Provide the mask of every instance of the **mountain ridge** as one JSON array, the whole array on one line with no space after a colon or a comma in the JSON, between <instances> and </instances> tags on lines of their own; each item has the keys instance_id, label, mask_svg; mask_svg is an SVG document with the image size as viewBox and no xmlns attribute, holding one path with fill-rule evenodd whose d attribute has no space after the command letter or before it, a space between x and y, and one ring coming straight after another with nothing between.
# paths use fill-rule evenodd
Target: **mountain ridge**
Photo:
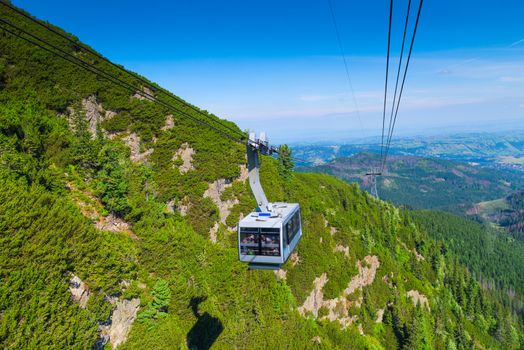
<instances>
[{"instance_id":1,"label":"mountain ridge","mask_svg":"<svg viewBox=\"0 0 524 350\"><path fill-rule=\"evenodd\" d=\"M251 271L238 261L234 226L240 217L249 213L255 205L243 172L245 158L243 146L224 138L147 99L141 99L26 43L0 29L0 182L0 344L6 349L116 347L120 349L153 348L318 348L335 349L358 348L378 349L459 348L519 348L522 343L522 320L502 301L482 289L468 270L393 205L374 199L357 187L327 175L296 173L285 179L275 159L264 157L261 162L261 180L271 201L297 201L302 207L304 236L295 254L277 275L267 271ZM13 12L0 15L59 45L65 44L40 27L22 20ZM110 327L128 324L125 341L116 341ZM74 299L70 289L79 286L90 296L85 303ZM118 312L118 305L138 302L135 315ZM322 308L312 310L306 302L313 291L313 300L322 300ZM110 65L88 56L97 66L119 75ZM82 56L76 47L64 46L70 51ZM183 109L198 118L197 111Z\"/></svg>"},{"instance_id":2,"label":"mountain ridge","mask_svg":"<svg viewBox=\"0 0 524 350\"><path fill-rule=\"evenodd\" d=\"M517 188L524 187L524 177L518 172L496 169L447 160L408 156L391 155L385 165L382 176L376 178L378 191L381 198L392 201L400 205L407 205L415 208L444 210L456 213L465 213L473 203L498 198L511 193ZM357 181L367 192L371 191L371 177L364 175L371 169L380 167L379 155L372 153L361 153L350 157L337 158L326 164L313 167L301 167L299 170L319 172L326 172L350 182Z\"/></svg>"}]
</instances>

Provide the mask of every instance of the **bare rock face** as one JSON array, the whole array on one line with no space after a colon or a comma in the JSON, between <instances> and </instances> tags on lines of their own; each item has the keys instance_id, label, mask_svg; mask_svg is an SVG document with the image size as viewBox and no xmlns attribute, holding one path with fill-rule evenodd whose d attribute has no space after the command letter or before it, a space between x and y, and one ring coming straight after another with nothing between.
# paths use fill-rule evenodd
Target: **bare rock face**
<instances>
[{"instance_id":1,"label":"bare rock face","mask_svg":"<svg viewBox=\"0 0 524 350\"><path fill-rule=\"evenodd\" d=\"M175 202L174 200L170 200L166 202L166 209L167 213L174 214L175 212Z\"/></svg>"},{"instance_id":2,"label":"bare rock face","mask_svg":"<svg viewBox=\"0 0 524 350\"><path fill-rule=\"evenodd\" d=\"M181 146L174 155L172 160L174 161L178 159L181 159L183 163L179 167L180 173L184 174L191 170L195 170L192 164L193 160L193 156L195 152L193 148L190 147L188 143L185 143L181 145Z\"/></svg>"},{"instance_id":3,"label":"bare rock face","mask_svg":"<svg viewBox=\"0 0 524 350\"><path fill-rule=\"evenodd\" d=\"M301 260L297 252L293 252L290 257L290 260L292 264L292 266L295 266L300 263Z\"/></svg>"},{"instance_id":4,"label":"bare rock face","mask_svg":"<svg viewBox=\"0 0 524 350\"><path fill-rule=\"evenodd\" d=\"M86 118L89 124L89 131L94 138L96 136L97 126L101 119L102 113L105 113L102 107L98 102L95 96L90 96L82 100L82 106L85 112Z\"/></svg>"},{"instance_id":5,"label":"bare rock face","mask_svg":"<svg viewBox=\"0 0 524 350\"><path fill-rule=\"evenodd\" d=\"M114 111L108 110L105 112L105 116L104 120L108 120L113 118L118 114Z\"/></svg>"},{"instance_id":6,"label":"bare rock face","mask_svg":"<svg viewBox=\"0 0 524 350\"><path fill-rule=\"evenodd\" d=\"M95 226L99 230L123 233L128 235L134 239L139 239L137 235L131 230L131 225L125 221L117 217L112 213L107 216L100 214L103 206L99 199L97 198L88 191L80 191L71 181L65 184L70 190L71 195L74 202L78 207L84 216L92 220Z\"/></svg>"},{"instance_id":7,"label":"bare rock face","mask_svg":"<svg viewBox=\"0 0 524 350\"><path fill-rule=\"evenodd\" d=\"M226 226L226 221L231 212L231 209L239 202L237 198L222 200L221 196L224 191L225 190L233 185L232 181L225 179L219 179L209 184L208 189L204 193L204 197L210 198L219 210L219 220L211 230L210 235L212 241L216 241L217 224L221 223ZM249 174L246 165L240 165L240 176L233 181L236 182L245 182L248 178ZM240 220L244 215L240 212ZM234 226L233 228L228 228L231 230L235 230Z\"/></svg>"},{"instance_id":8,"label":"bare rock face","mask_svg":"<svg viewBox=\"0 0 524 350\"><path fill-rule=\"evenodd\" d=\"M178 202L174 208L175 209L179 211L182 216L186 216L191 206L191 203L187 197L184 197L183 199Z\"/></svg>"},{"instance_id":9,"label":"bare rock face","mask_svg":"<svg viewBox=\"0 0 524 350\"><path fill-rule=\"evenodd\" d=\"M310 294L306 299L303 305L298 308L299 313L304 316L309 312L318 318L320 308L327 309L327 315L320 319L326 319L330 321L338 321L342 327L342 329L346 328L359 319L356 315L349 315L349 310L350 306L361 307L361 301L351 302L346 298L358 289L360 289L373 283L376 272L380 264L377 256L366 256L363 260L370 266L363 266L361 261L356 262L359 271L358 275L353 277L348 284L348 286L339 297L332 299L324 299L323 288L328 280L327 273L324 273L315 279L313 283L314 287Z\"/></svg>"},{"instance_id":10,"label":"bare rock face","mask_svg":"<svg viewBox=\"0 0 524 350\"><path fill-rule=\"evenodd\" d=\"M240 164L240 175L238 179L235 181L244 182L248 179L249 175L249 171L246 165L242 164L241 166Z\"/></svg>"},{"instance_id":11,"label":"bare rock face","mask_svg":"<svg viewBox=\"0 0 524 350\"><path fill-rule=\"evenodd\" d=\"M108 323L100 327L100 338L98 345L102 348L109 341L113 349L116 349L118 346L126 341L129 332L132 324L136 318L140 303L140 299L136 298L129 300L120 300L113 298L109 300L115 307Z\"/></svg>"},{"instance_id":12,"label":"bare rock face","mask_svg":"<svg viewBox=\"0 0 524 350\"><path fill-rule=\"evenodd\" d=\"M229 183L224 179L219 179L210 184L207 190L205 191L204 196L209 198L216 204L219 209L219 213L221 222L225 224L226 220L230 213L231 208L238 203L237 199L223 201L221 198L221 195L225 189L231 186L231 183Z\"/></svg>"},{"instance_id":13,"label":"bare rock face","mask_svg":"<svg viewBox=\"0 0 524 350\"><path fill-rule=\"evenodd\" d=\"M85 309L87 305L90 295L90 290L87 284L82 281L78 276L73 274L69 283L69 289L71 293L73 300L78 303L80 307Z\"/></svg>"},{"instance_id":14,"label":"bare rock face","mask_svg":"<svg viewBox=\"0 0 524 350\"><path fill-rule=\"evenodd\" d=\"M115 232L126 232L130 230L130 224L121 219L116 217L111 213L111 214L95 223L95 227L100 230Z\"/></svg>"},{"instance_id":15,"label":"bare rock face","mask_svg":"<svg viewBox=\"0 0 524 350\"><path fill-rule=\"evenodd\" d=\"M81 109L72 106L74 105L68 107L66 113L58 115L67 120L71 129L75 130L76 127L75 116L80 116L86 120L88 124L88 129L93 139L96 138L97 128L100 122L111 119L117 115L117 112L110 110L105 110L94 94L81 100ZM114 137L114 135L103 131L105 135L110 138Z\"/></svg>"},{"instance_id":16,"label":"bare rock face","mask_svg":"<svg viewBox=\"0 0 524 350\"><path fill-rule=\"evenodd\" d=\"M210 240L214 243L218 242L217 241L217 235L219 228L220 227L218 222L216 222L212 228L210 230Z\"/></svg>"},{"instance_id":17,"label":"bare rock face","mask_svg":"<svg viewBox=\"0 0 524 350\"><path fill-rule=\"evenodd\" d=\"M381 323L383 320L383 318L385 310L384 308L377 310L377 318L375 322L376 323Z\"/></svg>"},{"instance_id":18,"label":"bare rock face","mask_svg":"<svg viewBox=\"0 0 524 350\"><path fill-rule=\"evenodd\" d=\"M154 149L149 149L144 152L140 152L140 137L136 133L132 133L122 139L129 148L130 150L130 158L132 162L137 163L147 163L149 155L153 153Z\"/></svg>"},{"instance_id":19,"label":"bare rock face","mask_svg":"<svg viewBox=\"0 0 524 350\"><path fill-rule=\"evenodd\" d=\"M283 269L277 269L279 270L274 270L274 273L276 277L279 281L288 279L287 278L287 271Z\"/></svg>"},{"instance_id":20,"label":"bare rock face","mask_svg":"<svg viewBox=\"0 0 524 350\"><path fill-rule=\"evenodd\" d=\"M338 244L337 244L335 248L334 247L334 252L342 252L347 257L349 257L349 247Z\"/></svg>"},{"instance_id":21,"label":"bare rock face","mask_svg":"<svg viewBox=\"0 0 524 350\"><path fill-rule=\"evenodd\" d=\"M352 294L356 289L361 289L365 286L370 285L374 281L377 269L380 265L379 261L377 256L366 256L363 260L370 266L362 266L362 262L360 261L357 262L357 266L359 273L357 276L353 277L348 286L344 291L345 294L348 295Z\"/></svg>"},{"instance_id":22,"label":"bare rock face","mask_svg":"<svg viewBox=\"0 0 524 350\"><path fill-rule=\"evenodd\" d=\"M144 86L142 89L142 91L138 91L131 97L141 100L146 100L153 101L154 99L154 92L150 89L149 88Z\"/></svg>"},{"instance_id":23,"label":"bare rock face","mask_svg":"<svg viewBox=\"0 0 524 350\"><path fill-rule=\"evenodd\" d=\"M320 336L316 336L314 337L309 341L320 344L322 343Z\"/></svg>"},{"instance_id":24,"label":"bare rock face","mask_svg":"<svg viewBox=\"0 0 524 350\"><path fill-rule=\"evenodd\" d=\"M427 297L416 290L411 290L407 292L407 296L411 298L415 306L419 303L422 307L426 307L429 311L430 309L429 302Z\"/></svg>"},{"instance_id":25,"label":"bare rock face","mask_svg":"<svg viewBox=\"0 0 524 350\"><path fill-rule=\"evenodd\" d=\"M174 128L174 118L171 114L166 117L165 124L161 129L162 131L166 131Z\"/></svg>"}]
</instances>

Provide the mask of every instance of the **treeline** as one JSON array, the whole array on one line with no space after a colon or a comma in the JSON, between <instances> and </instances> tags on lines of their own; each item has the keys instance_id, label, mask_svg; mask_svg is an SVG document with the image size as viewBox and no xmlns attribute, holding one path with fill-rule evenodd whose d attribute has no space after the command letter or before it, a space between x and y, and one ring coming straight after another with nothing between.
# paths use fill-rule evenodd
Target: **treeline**
<instances>
[{"instance_id":1,"label":"treeline","mask_svg":"<svg viewBox=\"0 0 524 350\"><path fill-rule=\"evenodd\" d=\"M524 254L524 244L493 228L452 214L441 212L424 210L407 212L408 214L421 229L427 232L430 237L440 242L447 251L456 256L458 261L469 269L476 279L489 293L497 295L502 302L510 306L524 318L524 263L522 258Z\"/></svg>"},{"instance_id":2,"label":"treeline","mask_svg":"<svg viewBox=\"0 0 524 350\"><path fill-rule=\"evenodd\" d=\"M524 242L524 190L522 190L510 195L505 198L505 202L508 204L509 208L501 211L497 220L497 223L508 230L508 231L518 239Z\"/></svg>"}]
</instances>

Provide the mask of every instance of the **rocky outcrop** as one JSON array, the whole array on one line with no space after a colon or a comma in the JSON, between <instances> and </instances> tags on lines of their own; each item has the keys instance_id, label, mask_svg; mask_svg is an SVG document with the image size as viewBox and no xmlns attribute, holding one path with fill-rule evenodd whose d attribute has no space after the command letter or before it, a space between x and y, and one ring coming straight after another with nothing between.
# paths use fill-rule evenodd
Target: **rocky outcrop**
<instances>
[{"instance_id":1,"label":"rocky outcrop","mask_svg":"<svg viewBox=\"0 0 524 350\"><path fill-rule=\"evenodd\" d=\"M205 191L204 196L209 198L218 206L219 210L220 221L225 225L226 220L230 213L231 208L238 203L238 199L231 199L223 201L221 195L225 189L231 186L231 183L224 179L219 179L210 184L207 190Z\"/></svg>"},{"instance_id":2,"label":"rocky outcrop","mask_svg":"<svg viewBox=\"0 0 524 350\"><path fill-rule=\"evenodd\" d=\"M114 350L121 344L125 342L131 327L137 316L137 314L140 304L140 300L139 298L119 300L116 298L110 298L110 301L114 306L110 319L102 325L100 327L100 338L95 347L102 349L107 342L109 342Z\"/></svg>"},{"instance_id":3,"label":"rocky outcrop","mask_svg":"<svg viewBox=\"0 0 524 350\"><path fill-rule=\"evenodd\" d=\"M90 96L87 98L82 100L82 107L85 112L86 118L89 124L89 130L93 137L96 137L97 125L101 121L101 117L102 113L105 113L102 107L98 102L95 96Z\"/></svg>"},{"instance_id":4,"label":"rocky outcrop","mask_svg":"<svg viewBox=\"0 0 524 350\"><path fill-rule=\"evenodd\" d=\"M342 295L334 299L324 300L323 289L328 280L327 273L323 273L321 276L316 278L313 283L314 287L312 291L305 301L303 305L298 308L299 313L304 316L308 313L310 313L317 317L319 316L319 311L322 307L327 310L327 315L320 319L326 319L330 321L338 321L341 325L343 329L350 325L359 318L355 315L349 315L349 309L351 306L360 307L362 300L350 301L346 298L358 289L360 289L373 283L379 265L378 257L374 256L367 256L363 259L367 266L363 266L361 261L357 261L357 267L359 271L358 275L353 277L348 284L348 286L342 293Z\"/></svg>"},{"instance_id":5,"label":"rocky outcrop","mask_svg":"<svg viewBox=\"0 0 524 350\"><path fill-rule=\"evenodd\" d=\"M161 129L162 131L166 131L174 128L174 119L173 115L169 114L171 115L166 116L165 124Z\"/></svg>"},{"instance_id":6,"label":"rocky outcrop","mask_svg":"<svg viewBox=\"0 0 524 350\"><path fill-rule=\"evenodd\" d=\"M242 164L241 166L240 164L240 174L236 181L240 182L244 182L248 179L249 175L249 171L246 165Z\"/></svg>"},{"instance_id":7,"label":"rocky outcrop","mask_svg":"<svg viewBox=\"0 0 524 350\"><path fill-rule=\"evenodd\" d=\"M427 297L416 290L411 290L407 292L407 296L411 298L415 306L419 303L422 307L426 307L429 311L430 309L429 302Z\"/></svg>"},{"instance_id":8,"label":"rocky outcrop","mask_svg":"<svg viewBox=\"0 0 524 350\"><path fill-rule=\"evenodd\" d=\"M316 336L314 337L309 341L320 344L322 343L320 336Z\"/></svg>"},{"instance_id":9,"label":"rocky outcrop","mask_svg":"<svg viewBox=\"0 0 524 350\"><path fill-rule=\"evenodd\" d=\"M287 278L287 271L283 269L277 269L279 270L274 270L275 276L276 276L278 280L286 280Z\"/></svg>"},{"instance_id":10,"label":"rocky outcrop","mask_svg":"<svg viewBox=\"0 0 524 350\"><path fill-rule=\"evenodd\" d=\"M419 253L414 247L412 250L412 251L415 256L417 260L417 261L421 261L425 260L424 256Z\"/></svg>"},{"instance_id":11,"label":"rocky outcrop","mask_svg":"<svg viewBox=\"0 0 524 350\"><path fill-rule=\"evenodd\" d=\"M77 275L72 274L69 284L69 290L71 294L73 301L79 304L80 307L85 309L87 305L90 295L90 290L87 284L82 281Z\"/></svg>"},{"instance_id":12,"label":"rocky outcrop","mask_svg":"<svg viewBox=\"0 0 524 350\"><path fill-rule=\"evenodd\" d=\"M361 289L365 286L370 285L374 281L377 269L380 265L379 261L377 256L367 256L362 260L369 266L361 266L363 265L361 261L357 261L358 275L352 278L344 292L345 295L349 295L353 293L356 289Z\"/></svg>"},{"instance_id":13,"label":"rocky outcrop","mask_svg":"<svg viewBox=\"0 0 524 350\"><path fill-rule=\"evenodd\" d=\"M154 149L148 149L141 153L140 144L140 137L136 133L132 133L122 139L129 148L130 150L130 160L135 163L147 163L149 155L153 153Z\"/></svg>"},{"instance_id":14,"label":"rocky outcrop","mask_svg":"<svg viewBox=\"0 0 524 350\"><path fill-rule=\"evenodd\" d=\"M88 218L91 219L96 229L107 231L123 233L128 235L134 239L139 239L131 229L130 224L112 214L105 216L102 215L103 206L99 199L87 191L80 191L71 181L65 184L69 188L71 196L74 202L80 210L83 215Z\"/></svg>"},{"instance_id":15,"label":"rocky outcrop","mask_svg":"<svg viewBox=\"0 0 524 350\"><path fill-rule=\"evenodd\" d=\"M76 118L81 117L87 121L88 130L92 138L96 138L98 126L102 121L110 119L117 115L116 111L105 110L94 94L88 97L81 100L81 105L80 107L72 105L68 107L66 113L58 116L65 118L69 123L69 127L73 130L77 127L76 122L77 124Z\"/></svg>"},{"instance_id":16,"label":"rocky outcrop","mask_svg":"<svg viewBox=\"0 0 524 350\"><path fill-rule=\"evenodd\" d=\"M295 266L300 263L301 260L297 252L293 252L290 257L289 259L290 259L292 266Z\"/></svg>"},{"instance_id":17,"label":"rocky outcrop","mask_svg":"<svg viewBox=\"0 0 524 350\"><path fill-rule=\"evenodd\" d=\"M222 200L222 194L224 190L232 186L232 182L225 179L219 179L209 184L208 189L204 193L204 197L210 198L213 202L219 209L219 223L226 225L226 220L230 213L233 206L239 203L238 199L234 198L232 199ZM246 165L240 165L240 176L233 181L237 182L245 182L248 178L248 171ZM210 232L211 239L213 237L213 231L215 228L213 227ZM215 239L216 237L216 230L215 232Z\"/></svg>"},{"instance_id":18,"label":"rocky outcrop","mask_svg":"<svg viewBox=\"0 0 524 350\"><path fill-rule=\"evenodd\" d=\"M377 310L377 320L376 318L375 323L381 323L383 320L383 318L385 310L384 308Z\"/></svg>"},{"instance_id":19,"label":"rocky outcrop","mask_svg":"<svg viewBox=\"0 0 524 350\"><path fill-rule=\"evenodd\" d=\"M174 200L172 200L167 202L168 207L168 211L172 211L174 213L176 209L182 216L186 216L191 206L191 202L189 201L188 197L184 197L184 198L178 201L176 204Z\"/></svg>"},{"instance_id":20,"label":"rocky outcrop","mask_svg":"<svg viewBox=\"0 0 524 350\"><path fill-rule=\"evenodd\" d=\"M218 242L217 241L217 234L220 226L218 222L217 221L211 229L210 232L210 240L214 243Z\"/></svg>"},{"instance_id":21,"label":"rocky outcrop","mask_svg":"<svg viewBox=\"0 0 524 350\"><path fill-rule=\"evenodd\" d=\"M141 91L138 91L133 94L132 97L137 99L142 100L154 101L154 92L150 89L148 87L144 86Z\"/></svg>"},{"instance_id":22,"label":"rocky outcrop","mask_svg":"<svg viewBox=\"0 0 524 350\"><path fill-rule=\"evenodd\" d=\"M335 248L334 247L334 252L342 252L347 257L349 257L349 247L338 244L337 244Z\"/></svg>"},{"instance_id":23,"label":"rocky outcrop","mask_svg":"<svg viewBox=\"0 0 524 350\"><path fill-rule=\"evenodd\" d=\"M190 147L188 143L185 143L181 145L181 146L176 152L172 159L174 161L179 159L182 160L182 164L179 166L179 170L182 174L186 173L191 170L195 170L192 164L193 160L193 156L195 153L194 149Z\"/></svg>"},{"instance_id":24,"label":"rocky outcrop","mask_svg":"<svg viewBox=\"0 0 524 350\"><path fill-rule=\"evenodd\" d=\"M115 232L125 232L130 229L130 225L122 219L118 218L112 214L110 214L106 217L101 218L95 223L95 227L100 230Z\"/></svg>"},{"instance_id":25,"label":"rocky outcrop","mask_svg":"<svg viewBox=\"0 0 524 350\"><path fill-rule=\"evenodd\" d=\"M312 313L317 318L319 309L323 306L324 302L323 287L327 283L328 279L327 277L327 273L323 273L320 277L315 278L313 282L314 288L304 302L302 306L298 308L299 313L303 315L308 311Z\"/></svg>"}]
</instances>

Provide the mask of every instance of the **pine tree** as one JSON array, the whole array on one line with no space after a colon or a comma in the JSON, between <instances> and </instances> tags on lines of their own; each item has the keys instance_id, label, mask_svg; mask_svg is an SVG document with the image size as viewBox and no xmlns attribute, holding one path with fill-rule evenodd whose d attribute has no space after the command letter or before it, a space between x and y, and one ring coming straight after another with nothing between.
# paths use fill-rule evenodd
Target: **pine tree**
<instances>
[{"instance_id":1,"label":"pine tree","mask_svg":"<svg viewBox=\"0 0 524 350\"><path fill-rule=\"evenodd\" d=\"M151 305L153 308L161 312L167 312L167 310L171 300L171 291L169 287L169 283L165 280L159 279L155 284L152 294L153 296L153 301Z\"/></svg>"},{"instance_id":2,"label":"pine tree","mask_svg":"<svg viewBox=\"0 0 524 350\"><path fill-rule=\"evenodd\" d=\"M407 349L419 350L420 349L433 349L431 337L428 331L426 323L427 323L426 319L421 306L417 304L414 315L413 320L409 329L409 335L407 343L404 348Z\"/></svg>"},{"instance_id":3,"label":"pine tree","mask_svg":"<svg viewBox=\"0 0 524 350\"><path fill-rule=\"evenodd\" d=\"M294 164L292 158L292 152L288 145L284 144L279 146L278 155L279 153L278 162L278 166L279 172L282 177L287 180L291 178L294 168Z\"/></svg>"},{"instance_id":4,"label":"pine tree","mask_svg":"<svg viewBox=\"0 0 524 350\"><path fill-rule=\"evenodd\" d=\"M123 216L130 211L130 205L127 197L128 187L125 176L126 174L125 164L121 158L116 147L107 145L99 154L99 165L101 169L96 176L97 182L97 192L107 209L119 216Z\"/></svg>"}]
</instances>

